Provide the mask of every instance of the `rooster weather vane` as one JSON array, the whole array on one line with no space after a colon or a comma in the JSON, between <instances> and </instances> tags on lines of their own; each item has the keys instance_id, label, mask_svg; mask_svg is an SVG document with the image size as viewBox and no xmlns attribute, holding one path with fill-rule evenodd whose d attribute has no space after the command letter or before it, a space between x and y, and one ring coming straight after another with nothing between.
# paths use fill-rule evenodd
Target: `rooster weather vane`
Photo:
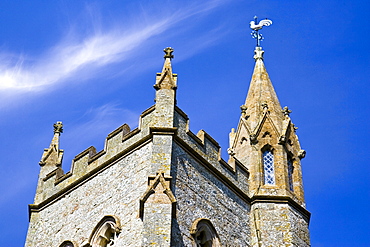
<instances>
[{"instance_id":1,"label":"rooster weather vane","mask_svg":"<svg viewBox=\"0 0 370 247\"><path fill-rule=\"evenodd\" d=\"M257 43L257 47L260 47L260 41L264 40L262 34L259 33L259 30L263 28L263 26L270 26L272 23L272 21L267 19L261 20L258 24L257 17L256 15L253 22L252 20L250 23L250 27L253 31L251 32L252 38L256 39Z\"/></svg>"}]
</instances>

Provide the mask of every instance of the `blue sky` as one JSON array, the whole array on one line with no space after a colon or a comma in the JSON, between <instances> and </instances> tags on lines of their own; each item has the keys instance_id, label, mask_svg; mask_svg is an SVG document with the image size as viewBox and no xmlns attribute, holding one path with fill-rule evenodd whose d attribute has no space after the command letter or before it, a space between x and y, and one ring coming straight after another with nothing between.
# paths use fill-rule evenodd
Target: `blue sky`
<instances>
[{"instance_id":1,"label":"blue sky","mask_svg":"<svg viewBox=\"0 0 370 247\"><path fill-rule=\"evenodd\" d=\"M68 172L73 157L92 144L101 151L107 134L124 123L136 128L140 113L153 104L155 73L161 71L163 60L163 48L170 46L174 48L173 71L179 75L177 98L178 104L190 117L190 127L193 132L203 129L221 144L225 159L229 130L237 126L241 106L244 102L254 64L253 53L255 42L250 35L249 23L255 15L273 20L273 25L263 29L265 57L265 63L282 105L294 110L290 117L297 126L301 145L308 153L302 163L307 207L312 214L310 226L312 246L369 246L369 188L369 162L366 156L370 147L369 115L370 63L370 4L365 1L272 1L211 0L165 1L43 1L0 1L0 158L0 246L23 246L28 226L28 204L33 202L39 168L38 164L44 148L49 146L53 133L52 123L63 121L65 130L61 137L61 146L65 151L63 169Z\"/></svg>"}]
</instances>

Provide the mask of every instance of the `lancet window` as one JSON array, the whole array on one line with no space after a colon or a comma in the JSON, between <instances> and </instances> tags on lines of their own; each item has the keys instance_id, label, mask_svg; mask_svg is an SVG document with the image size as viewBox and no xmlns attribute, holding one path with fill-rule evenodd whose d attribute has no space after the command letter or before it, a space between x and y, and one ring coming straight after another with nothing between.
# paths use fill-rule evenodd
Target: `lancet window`
<instances>
[{"instance_id":1,"label":"lancet window","mask_svg":"<svg viewBox=\"0 0 370 247\"><path fill-rule=\"evenodd\" d=\"M293 182L293 169L294 171L293 161L289 156L288 158L288 177L289 189L292 191L294 191Z\"/></svg>"},{"instance_id":2,"label":"lancet window","mask_svg":"<svg viewBox=\"0 0 370 247\"><path fill-rule=\"evenodd\" d=\"M274 156L271 150L269 149L268 149L263 152L263 159L264 177L264 184L269 185L275 185L275 180L274 161Z\"/></svg>"}]
</instances>

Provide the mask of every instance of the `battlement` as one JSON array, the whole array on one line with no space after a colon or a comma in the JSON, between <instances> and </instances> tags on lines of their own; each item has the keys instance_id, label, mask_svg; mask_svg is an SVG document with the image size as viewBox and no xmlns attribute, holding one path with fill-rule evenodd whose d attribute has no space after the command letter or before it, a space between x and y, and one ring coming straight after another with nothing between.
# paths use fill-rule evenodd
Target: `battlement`
<instances>
[{"instance_id":1,"label":"battlement","mask_svg":"<svg viewBox=\"0 0 370 247\"><path fill-rule=\"evenodd\" d=\"M44 177L40 178L39 185L35 199L35 204L43 203L58 194L72 189L73 187L94 176L104 169L107 166L112 164L117 160L124 156L129 154L133 150L148 142L150 138L150 134L147 126L150 121L148 118L155 108L154 105L141 114L139 122L139 127L132 130L131 131L129 126L125 124L108 134L103 150L97 152L95 147L91 146L80 153L72 160L71 170L66 173L65 174L59 165Z\"/></svg>"},{"instance_id":2,"label":"battlement","mask_svg":"<svg viewBox=\"0 0 370 247\"><path fill-rule=\"evenodd\" d=\"M175 125L179 127L175 141L192 155L198 159L200 159L202 164L209 165L208 168L222 177L226 182L237 186L237 188L247 194L248 188L248 182L249 172L247 168L234 157L231 157L227 163L221 156L221 148L217 141L214 140L208 133L203 130L198 131L196 135L189 129L189 118L180 108L176 107L175 110Z\"/></svg>"},{"instance_id":3,"label":"battlement","mask_svg":"<svg viewBox=\"0 0 370 247\"><path fill-rule=\"evenodd\" d=\"M65 173L59 165L39 181L39 187L36 195L34 204L30 205L30 209L38 210L59 197L69 192L79 185L95 176L124 157L129 155L135 150L150 143L154 135L170 134L174 136L174 141L202 162L207 168L211 170L233 187L238 188L246 195L248 190L247 181L249 174L248 170L239 162L235 159L230 159L234 161L229 163L221 159L221 147L210 135L201 129L196 135L189 130L189 119L185 113L179 108L175 106L174 124L174 128L161 128L156 126L156 104L141 113L139 121L139 126L132 130L126 123L107 135L105 142L104 149L98 152L95 147L91 146L80 153L72 160L71 170Z\"/></svg>"}]
</instances>

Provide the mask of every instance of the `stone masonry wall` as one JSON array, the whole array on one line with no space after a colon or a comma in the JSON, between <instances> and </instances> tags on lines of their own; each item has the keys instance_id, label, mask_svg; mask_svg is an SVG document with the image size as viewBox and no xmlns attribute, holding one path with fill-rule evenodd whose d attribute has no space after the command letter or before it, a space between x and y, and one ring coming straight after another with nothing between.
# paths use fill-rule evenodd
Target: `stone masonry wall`
<instances>
[{"instance_id":1,"label":"stone masonry wall","mask_svg":"<svg viewBox=\"0 0 370 247\"><path fill-rule=\"evenodd\" d=\"M253 246L276 247L274 246L308 247L310 246L309 239L308 224L304 218L293 208L287 204L283 203L256 203L252 205L251 218L251 225L252 229L251 240L251 245Z\"/></svg>"},{"instance_id":2,"label":"stone masonry wall","mask_svg":"<svg viewBox=\"0 0 370 247\"><path fill-rule=\"evenodd\" d=\"M189 231L192 224L197 218L206 218L210 220L218 233L222 246L249 246L250 233L249 220L250 205L229 188L213 174L178 145L174 143L173 150L173 158L171 174L172 178L172 188L177 201L176 219L173 220L172 233L172 242L171 246L192 246L193 241Z\"/></svg>"},{"instance_id":3,"label":"stone masonry wall","mask_svg":"<svg viewBox=\"0 0 370 247\"><path fill-rule=\"evenodd\" d=\"M140 246L142 239L142 235L143 225L142 220L138 217L139 203L139 199L147 188L147 183L150 172L147 168L150 167L150 159L152 144L149 143L113 164L63 197L43 209L39 213L34 212L30 221L30 226L26 246L32 247L36 246L40 247L45 246L59 246L63 241L68 240L74 241L80 245L88 239L94 228L103 217L107 215L115 215L120 221L122 226L122 230L116 242L116 246Z\"/></svg>"}]
</instances>

